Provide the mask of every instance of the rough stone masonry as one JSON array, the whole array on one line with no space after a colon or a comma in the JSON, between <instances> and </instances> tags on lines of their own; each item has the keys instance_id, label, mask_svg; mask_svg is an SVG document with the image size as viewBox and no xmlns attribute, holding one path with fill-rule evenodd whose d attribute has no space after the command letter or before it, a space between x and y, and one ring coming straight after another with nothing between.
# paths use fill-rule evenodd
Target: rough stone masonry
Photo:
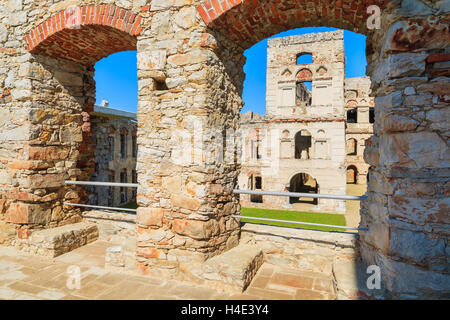
<instances>
[{"instance_id":1,"label":"rough stone masonry","mask_svg":"<svg viewBox=\"0 0 450 320\"><path fill-rule=\"evenodd\" d=\"M60 1L2 0L0 8L0 215L3 224L1 235L5 242L12 229L18 237L27 238L35 229L52 228L81 221L82 213L63 202L87 202L87 195L83 188L64 185L64 179L89 180L94 168L93 146L90 117L95 101L94 63L113 52L137 49L139 88L138 123L138 167L137 262L144 272L172 274L189 271L189 261L203 260L236 246L239 240L239 222L230 216L239 212L238 197L232 194L239 170L236 156L232 162L207 161L203 151L212 149L218 143L212 134L197 135L192 162L180 164L173 160L172 150L180 141L171 137L178 129L191 134L200 127L224 131L237 129L242 101L244 50L270 36L287 29L320 25L350 30L367 35L367 70L375 103L374 135L366 144L365 159L370 164L368 192L369 199L361 205L362 226L370 229L358 235L365 263L379 265L385 286L392 297L448 297L450 288L449 239L449 104L450 6L448 0L336 0L330 1L292 0L156 0ZM380 29L367 29L367 5L378 5L380 9ZM226 149L228 154L235 154L231 140Z\"/></svg>"}]
</instances>

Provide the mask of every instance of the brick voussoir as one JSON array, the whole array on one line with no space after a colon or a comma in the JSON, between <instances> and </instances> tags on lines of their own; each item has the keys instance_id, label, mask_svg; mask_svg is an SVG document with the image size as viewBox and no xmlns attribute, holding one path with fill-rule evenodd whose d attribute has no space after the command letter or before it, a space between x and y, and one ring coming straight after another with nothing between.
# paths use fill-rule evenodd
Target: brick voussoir
<instances>
[{"instance_id":1,"label":"brick voussoir","mask_svg":"<svg viewBox=\"0 0 450 320\"><path fill-rule=\"evenodd\" d=\"M44 21L32 29L25 37L26 48L28 52L37 53L46 53L58 57L61 55L53 44L58 43L57 46L63 50L72 50L68 54L72 60L77 61L84 58L77 54L74 48L77 47L76 43L82 43L81 39L89 35L89 29L82 27L92 25L107 26L133 37L139 35L142 30L142 17L126 9L120 8L114 5L89 5L80 7L76 10L70 9L63 10L49 17ZM130 50L133 40L129 38L119 36L120 41L115 43L116 52L124 50ZM61 33L69 28L77 31L70 31L66 37L58 37ZM118 38L117 31L107 31L112 33L112 38ZM97 55L99 59L103 57L99 49ZM80 25L73 29L73 24ZM86 64L86 61L80 61L81 63ZM105 46L101 41L99 44ZM108 48L110 51L114 48ZM79 35L75 34L79 31ZM80 40L76 40L77 36Z\"/></svg>"}]
</instances>

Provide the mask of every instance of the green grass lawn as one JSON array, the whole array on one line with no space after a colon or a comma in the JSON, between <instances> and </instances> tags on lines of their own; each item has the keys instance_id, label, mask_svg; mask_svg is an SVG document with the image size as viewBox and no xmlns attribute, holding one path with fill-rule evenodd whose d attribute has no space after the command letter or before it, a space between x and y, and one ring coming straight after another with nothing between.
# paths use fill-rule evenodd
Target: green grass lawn
<instances>
[{"instance_id":1,"label":"green grass lawn","mask_svg":"<svg viewBox=\"0 0 450 320\"><path fill-rule=\"evenodd\" d=\"M343 214L331 214L325 213L305 212L281 210L274 210L254 208L241 208L241 216L256 217L272 219L285 220L301 222L306 222L322 224L345 226L346 222L345 218ZM248 219L242 218L241 222L250 222L285 227L290 227L294 228L315 230L332 231L345 231L345 229L339 229L335 228L314 226L286 223Z\"/></svg>"},{"instance_id":2,"label":"green grass lawn","mask_svg":"<svg viewBox=\"0 0 450 320\"><path fill-rule=\"evenodd\" d=\"M134 202L130 202L124 205L120 206L122 208L133 209L137 209L138 207L137 203L135 200Z\"/></svg>"},{"instance_id":3,"label":"green grass lawn","mask_svg":"<svg viewBox=\"0 0 450 320\"><path fill-rule=\"evenodd\" d=\"M276 210L253 208L241 208L241 216L266 218L302 222L307 222L332 225L345 226L346 224L344 215L340 214L317 213L281 210ZM315 230L332 231L345 231L345 229L304 225L295 224L248 219L242 218L241 222L250 222L285 227L290 227L294 228ZM131 202L121 206L121 208L136 209L138 207L136 202Z\"/></svg>"}]
</instances>

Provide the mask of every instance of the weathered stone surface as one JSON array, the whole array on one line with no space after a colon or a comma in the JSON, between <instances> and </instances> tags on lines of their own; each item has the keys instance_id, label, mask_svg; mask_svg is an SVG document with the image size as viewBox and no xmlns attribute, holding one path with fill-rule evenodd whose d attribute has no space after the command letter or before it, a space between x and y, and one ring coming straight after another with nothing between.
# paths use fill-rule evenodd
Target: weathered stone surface
<instances>
[{"instance_id":1,"label":"weathered stone surface","mask_svg":"<svg viewBox=\"0 0 450 320\"><path fill-rule=\"evenodd\" d=\"M136 222L143 225L150 226L162 226L164 213L163 209L159 208L145 208L141 207L137 209L137 217Z\"/></svg>"},{"instance_id":2,"label":"weathered stone surface","mask_svg":"<svg viewBox=\"0 0 450 320\"><path fill-rule=\"evenodd\" d=\"M433 132L423 132L419 133L402 133L390 135L384 135L381 137L380 150L380 165L399 165L407 167L426 167L430 168L437 167L446 167L450 166L450 150L443 139L437 134Z\"/></svg>"},{"instance_id":3,"label":"weathered stone surface","mask_svg":"<svg viewBox=\"0 0 450 320\"><path fill-rule=\"evenodd\" d=\"M51 217L51 210L44 205L19 202L17 202L10 205L5 215L6 221L8 222L20 224L44 224L50 221Z\"/></svg>"},{"instance_id":4,"label":"weathered stone surface","mask_svg":"<svg viewBox=\"0 0 450 320\"><path fill-rule=\"evenodd\" d=\"M217 221L213 220L205 221L191 220L187 220L173 219L173 231L179 234L188 236L194 239L202 240L203 239L207 239L219 233L219 226Z\"/></svg>"},{"instance_id":5,"label":"weathered stone surface","mask_svg":"<svg viewBox=\"0 0 450 320\"><path fill-rule=\"evenodd\" d=\"M358 257L357 234L347 233L324 233L316 231L297 229L290 229L278 227L252 224L245 224L242 228L241 242L256 245L262 249L264 254L264 259L268 262L278 265L282 265L291 268L307 271L331 274L333 259L337 257L352 259Z\"/></svg>"},{"instance_id":6,"label":"weathered stone surface","mask_svg":"<svg viewBox=\"0 0 450 320\"><path fill-rule=\"evenodd\" d=\"M24 251L46 256L55 257L85 245L94 241L98 238L98 229L96 225L90 223L81 222L60 227L36 231L27 239L16 240L15 246Z\"/></svg>"},{"instance_id":7,"label":"weathered stone surface","mask_svg":"<svg viewBox=\"0 0 450 320\"><path fill-rule=\"evenodd\" d=\"M391 230L390 239L390 253L397 256L410 260L422 265L426 265L428 260L439 258L445 259L445 240L442 238L432 238L428 235L420 232L415 232L407 230L395 229L395 228ZM418 245L422 250L416 250Z\"/></svg>"},{"instance_id":8,"label":"weathered stone surface","mask_svg":"<svg viewBox=\"0 0 450 320\"><path fill-rule=\"evenodd\" d=\"M240 245L220 255L214 257L206 261L202 266L203 272L202 277L211 280L221 281L236 286L243 291L245 290L250 283L263 262L263 252L258 246L250 245Z\"/></svg>"}]
</instances>

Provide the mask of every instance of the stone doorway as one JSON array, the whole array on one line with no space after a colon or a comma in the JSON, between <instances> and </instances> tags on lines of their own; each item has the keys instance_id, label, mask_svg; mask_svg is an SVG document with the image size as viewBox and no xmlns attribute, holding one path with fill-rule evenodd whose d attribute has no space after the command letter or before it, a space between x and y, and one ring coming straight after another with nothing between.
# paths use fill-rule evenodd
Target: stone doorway
<instances>
[{"instance_id":1,"label":"stone doorway","mask_svg":"<svg viewBox=\"0 0 450 320\"><path fill-rule=\"evenodd\" d=\"M306 193L312 193L316 194L319 193L319 186L316 180L308 174L304 173L298 173L291 178L289 185L289 192ZM297 203L306 203L316 205L318 204L318 198L306 198L302 197L296 198L290 197L290 204Z\"/></svg>"}]
</instances>

